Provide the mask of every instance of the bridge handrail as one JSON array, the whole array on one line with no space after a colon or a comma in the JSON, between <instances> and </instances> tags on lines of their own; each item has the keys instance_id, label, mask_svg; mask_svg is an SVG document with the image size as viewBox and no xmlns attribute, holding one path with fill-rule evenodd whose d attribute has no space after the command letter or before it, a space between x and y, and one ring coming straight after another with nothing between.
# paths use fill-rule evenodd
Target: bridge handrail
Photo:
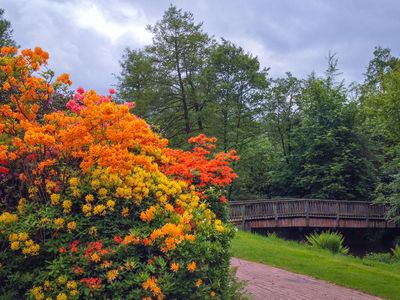
<instances>
[{"instance_id":1,"label":"bridge handrail","mask_svg":"<svg viewBox=\"0 0 400 300\"><path fill-rule=\"evenodd\" d=\"M271 199L258 199L243 201L233 201L229 202L230 210L230 220L241 220L281 218L302 217L308 218L313 217L320 217L342 219L384 219L386 207L384 205L363 201L337 200L322 199L275 198Z\"/></svg>"},{"instance_id":2,"label":"bridge handrail","mask_svg":"<svg viewBox=\"0 0 400 300\"><path fill-rule=\"evenodd\" d=\"M347 203L366 204L382 206L378 204L372 202L359 200L345 200L327 199L305 198L260 198L260 199L238 200L229 202L229 205L251 204L255 203L272 202L291 202L300 201L304 202L308 201L317 202L334 202Z\"/></svg>"}]
</instances>

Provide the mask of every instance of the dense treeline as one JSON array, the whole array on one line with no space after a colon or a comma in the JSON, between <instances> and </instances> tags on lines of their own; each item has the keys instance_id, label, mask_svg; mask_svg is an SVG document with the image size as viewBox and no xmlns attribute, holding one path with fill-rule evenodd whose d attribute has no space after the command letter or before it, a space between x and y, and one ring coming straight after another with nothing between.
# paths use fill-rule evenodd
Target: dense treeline
<instances>
[{"instance_id":1,"label":"dense treeline","mask_svg":"<svg viewBox=\"0 0 400 300\"><path fill-rule=\"evenodd\" d=\"M400 215L400 112L400 60L392 55L389 49L376 47L366 70L363 82L348 84L340 80L336 55L329 55L326 72L322 77L312 73L305 78L297 78L290 73L280 78L272 78L269 74L269 69L261 67L258 58L237 45L224 39L217 40L204 31L201 23L196 23L192 14L170 6L159 22L147 28L153 35L152 43L140 49L126 49L121 61L122 70L118 78L118 95L121 101L135 101L137 114L145 119L175 147L182 147L187 138L202 133L217 137L219 150L228 151L236 148L241 158L234 166L240 178L230 187L230 198L235 199L261 196L266 197L283 196L367 200L375 200L393 204L390 214L393 219ZM10 24L3 19L0 29L2 44L7 39L12 42Z\"/></svg>"}]
</instances>

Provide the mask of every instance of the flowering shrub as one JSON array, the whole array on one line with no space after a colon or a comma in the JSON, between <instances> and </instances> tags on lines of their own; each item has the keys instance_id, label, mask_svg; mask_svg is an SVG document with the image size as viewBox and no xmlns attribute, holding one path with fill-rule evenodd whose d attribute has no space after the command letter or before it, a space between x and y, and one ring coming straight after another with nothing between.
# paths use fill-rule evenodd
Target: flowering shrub
<instances>
[{"instance_id":1,"label":"flowering shrub","mask_svg":"<svg viewBox=\"0 0 400 300\"><path fill-rule=\"evenodd\" d=\"M72 83L67 75L63 74L54 81L44 73L39 73L47 64L48 54L40 49L18 51L12 48L1 48L0 65L0 196L0 294L9 299L31 298L36 299L67 299L90 298L113 299L150 299L223 298L227 282L229 259L229 244L233 231L226 221L226 200L223 189L236 178L229 165L230 161L238 159L234 152L213 154L216 140L201 135L188 141L195 145L191 151L174 150L167 147L167 141L157 136L146 122L131 113L132 104L116 104L112 98L115 92L111 88L109 96L99 96L93 91L77 90L74 97L66 105L66 109L47 113L45 109L51 99Z\"/></svg>"}]
</instances>

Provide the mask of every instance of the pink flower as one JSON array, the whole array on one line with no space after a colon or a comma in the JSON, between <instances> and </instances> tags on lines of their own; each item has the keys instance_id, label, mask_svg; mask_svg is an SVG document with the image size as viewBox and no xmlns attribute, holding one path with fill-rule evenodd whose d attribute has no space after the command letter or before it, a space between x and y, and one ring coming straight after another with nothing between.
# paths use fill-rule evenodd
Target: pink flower
<instances>
[{"instance_id":1,"label":"pink flower","mask_svg":"<svg viewBox=\"0 0 400 300\"><path fill-rule=\"evenodd\" d=\"M75 91L79 94L83 94L84 93L84 89L81 87L80 87Z\"/></svg>"},{"instance_id":2,"label":"pink flower","mask_svg":"<svg viewBox=\"0 0 400 300\"><path fill-rule=\"evenodd\" d=\"M111 97L101 96L99 98L99 102L102 103L112 102L111 101Z\"/></svg>"},{"instance_id":3,"label":"pink flower","mask_svg":"<svg viewBox=\"0 0 400 300\"><path fill-rule=\"evenodd\" d=\"M111 88L108 90L110 95L112 95L116 93L115 89Z\"/></svg>"},{"instance_id":4,"label":"pink flower","mask_svg":"<svg viewBox=\"0 0 400 300\"><path fill-rule=\"evenodd\" d=\"M68 101L66 105L66 108L71 111L76 113L79 114L80 110L83 108L82 105L78 104L73 98L72 100Z\"/></svg>"},{"instance_id":5,"label":"pink flower","mask_svg":"<svg viewBox=\"0 0 400 300\"><path fill-rule=\"evenodd\" d=\"M135 103L133 102L125 102L124 105L128 106L129 110L130 109L135 107Z\"/></svg>"}]
</instances>

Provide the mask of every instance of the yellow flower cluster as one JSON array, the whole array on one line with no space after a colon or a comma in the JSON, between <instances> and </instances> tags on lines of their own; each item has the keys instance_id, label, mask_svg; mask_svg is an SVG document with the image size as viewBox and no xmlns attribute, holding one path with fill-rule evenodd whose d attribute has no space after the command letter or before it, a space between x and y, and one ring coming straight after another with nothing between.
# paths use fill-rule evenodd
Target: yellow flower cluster
<instances>
[{"instance_id":1,"label":"yellow flower cluster","mask_svg":"<svg viewBox=\"0 0 400 300\"><path fill-rule=\"evenodd\" d=\"M111 270L106 273L107 278L109 282L110 282L114 281L117 277L119 273L117 269L113 269L115 270Z\"/></svg>"},{"instance_id":2,"label":"yellow flower cluster","mask_svg":"<svg viewBox=\"0 0 400 300\"><path fill-rule=\"evenodd\" d=\"M47 281L49 280L44 281L43 286L34 286L30 291L35 300L50 299L55 299L51 297L46 297L46 292L53 294L54 291L64 290L64 292L59 292L55 298L57 300L65 300L69 298L68 295L73 298L76 298L79 294L77 281L73 280L68 280L66 276L60 276L53 282ZM65 287L67 290L69 291L65 291Z\"/></svg>"},{"instance_id":3,"label":"yellow flower cluster","mask_svg":"<svg viewBox=\"0 0 400 300\"><path fill-rule=\"evenodd\" d=\"M0 215L0 223L8 224L16 222L18 220L18 216L16 214L8 213L10 212L5 212Z\"/></svg>"},{"instance_id":4,"label":"yellow flower cluster","mask_svg":"<svg viewBox=\"0 0 400 300\"><path fill-rule=\"evenodd\" d=\"M75 177L73 177L69 179L69 182L70 186L75 187L77 187L80 183L80 182L79 178Z\"/></svg>"},{"instance_id":5,"label":"yellow flower cluster","mask_svg":"<svg viewBox=\"0 0 400 300\"><path fill-rule=\"evenodd\" d=\"M75 177L69 179L69 184L70 194L79 201L81 197L81 191L78 192L80 185L91 186L91 192L84 197L85 201L82 205L81 209L83 214L87 217L98 216L104 216L109 212L114 211L117 206L121 206L121 212L123 217L128 217L131 205L140 205L143 199L153 196L158 200L159 205L151 206L140 214L141 221L150 222L155 216L156 211L160 207L171 213L174 212L174 204L185 209L197 207L199 200L193 189L187 192L187 183L183 181L177 181L167 177L165 174L156 169L150 171L143 167L135 166L126 174L112 173L110 168L102 168L98 167L91 172L84 183ZM63 204L64 212L69 212L73 203L68 200L64 200ZM60 201L56 194L51 195L52 201L56 203Z\"/></svg>"},{"instance_id":6,"label":"yellow flower cluster","mask_svg":"<svg viewBox=\"0 0 400 300\"><path fill-rule=\"evenodd\" d=\"M55 224L57 229L62 229L65 223L65 220L62 218L57 218L54 220L54 224Z\"/></svg>"},{"instance_id":7,"label":"yellow flower cluster","mask_svg":"<svg viewBox=\"0 0 400 300\"><path fill-rule=\"evenodd\" d=\"M29 239L29 235L25 232L20 232L22 233L13 233L9 235L10 248L15 251L21 249L23 254L34 256L39 254L40 246L40 245L36 243L31 239Z\"/></svg>"},{"instance_id":8,"label":"yellow flower cluster","mask_svg":"<svg viewBox=\"0 0 400 300\"><path fill-rule=\"evenodd\" d=\"M19 202L18 203L17 209L20 214L23 214L24 213L27 201L26 198L20 198Z\"/></svg>"},{"instance_id":9,"label":"yellow flower cluster","mask_svg":"<svg viewBox=\"0 0 400 300\"><path fill-rule=\"evenodd\" d=\"M165 238L163 244L160 249L164 252L167 252L176 248L176 246L182 242L185 238L185 226L182 224L178 224L178 225L170 223L166 223L162 228L154 230L150 235L150 240L153 242L157 240L159 238Z\"/></svg>"},{"instance_id":10,"label":"yellow flower cluster","mask_svg":"<svg viewBox=\"0 0 400 300\"><path fill-rule=\"evenodd\" d=\"M51 204L54 205L58 205L60 202L60 195L58 194L51 194L50 196Z\"/></svg>"},{"instance_id":11,"label":"yellow flower cluster","mask_svg":"<svg viewBox=\"0 0 400 300\"><path fill-rule=\"evenodd\" d=\"M224 232L225 229L223 225L222 226L222 221L220 220L215 220L215 227L216 231L220 232L220 233Z\"/></svg>"},{"instance_id":12,"label":"yellow flower cluster","mask_svg":"<svg viewBox=\"0 0 400 300\"><path fill-rule=\"evenodd\" d=\"M44 295L42 287L38 287L36 286L31 289L31 293L33 296L35 300L40 300L44 299L45 296Z\"/></svg>"},{"instance_id":13,"label":"yellow flower cluster","mask_svg":"<svg viewBox=\"0 0 400 300\"><path fill-rule=\"evenodd\" d=\"M106 213L106 206L101 204L100 205L96 205L93 210L93 214L95 215L99 215L104 216Z\"/></svg>"},{"instance_id":14,"label":"yellow flower cluster","mask_svg":"<svg viewBox=\"0 0 400 300\"><path fill-rule=\"evenodd\" d=\"M96 236L97 234L97 227L95 226L91 226L88 231L89 234L93 236Z\"/></svg>"},{"instance_id":15,"label":"yellow flower cluster","mask_svg":"<svg viewBox=\"0 0 400 300\"><path fill-rule=\"evenodd\" d=\"M75 230L77 226L77 223L74 221L69 222L67 224L67 228L69 232L71 232Z\"/></svg>"},{"instance_id":16,"label":"yellow flower cluster","mask_svg":"<svg viewBox=\"0 0 400 300\"><path fill-rule=\"evenodd\" d=\"M72 204L73 205L71 200L64 200L62 204L64 212L65 213L70 213L72 208Z\"/></svg>"}]
</instances>

